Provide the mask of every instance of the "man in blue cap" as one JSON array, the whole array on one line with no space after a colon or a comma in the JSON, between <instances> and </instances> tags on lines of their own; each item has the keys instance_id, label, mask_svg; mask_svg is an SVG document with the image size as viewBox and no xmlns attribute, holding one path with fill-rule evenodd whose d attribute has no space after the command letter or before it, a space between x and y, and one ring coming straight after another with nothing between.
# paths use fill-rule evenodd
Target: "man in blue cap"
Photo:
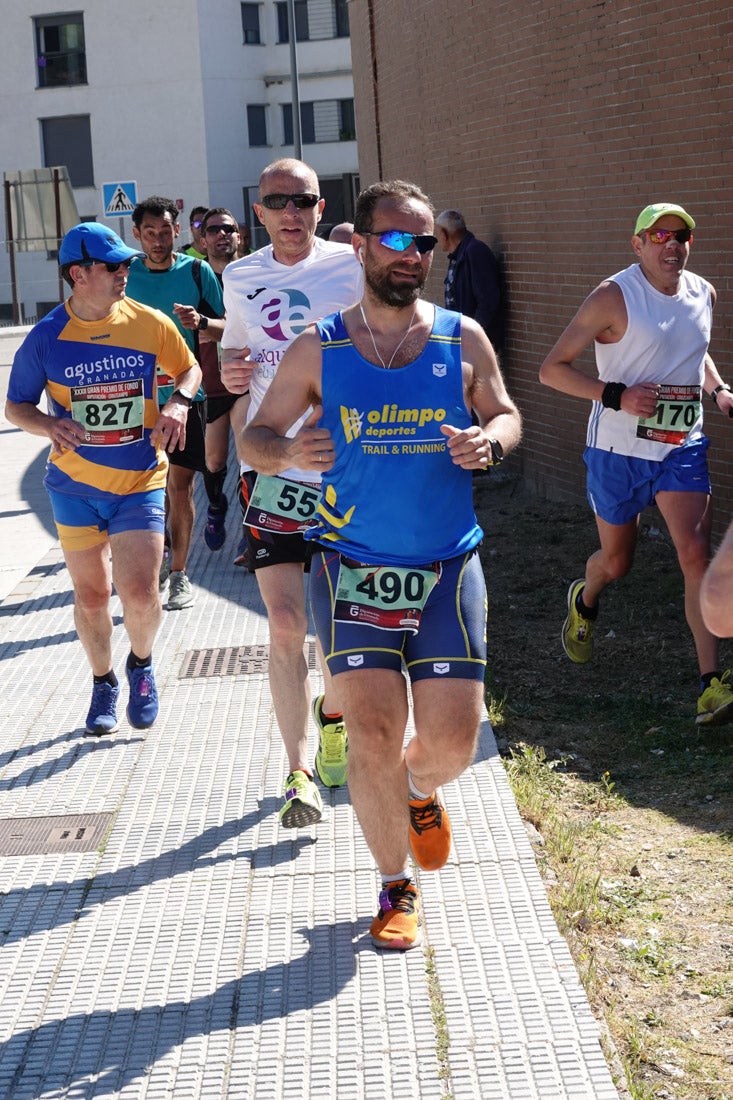
<instances>
[{"instance_id":1,"label":"man in blue cap","mask_svg":"<svg viewBox=\"0 0 733 1100\"><path fill-rule=\"evenodd\" d=\"M137 729L149 728L157 718L158 704L151 653L162 612L157 583L163 548L165 482L168 465L167 453L184 446L189 401L176 395L179 389L195 393L201 379L201 370L172 320L124 296L130 262L138 254L105 225L91 222L77 225L65 235L58 253L62 276L72 289L71 295L33 327L16 354L11 371L5 414L10 422L34 435L47 436L51 443L45 478L65 560L73 584L75 625L93 671L93 693L85 727L88 734L102 735L118 729L116 706L120 691L112 665L111 642L113 625L110 608L112 581L120 598L131 647L126 670L129 683L128 722ZM162 409L158 410L156 372L157 361L175 381L174 392ZM48 412L36 407L45 391Z\"/></svg>"},{"instance_id":2,"label":"man in blue cap","mask_svg":"<svg viewBox=\"0 0 733 1100\"><path fill-rule=\"evenodd\" d=\"M601 547L588 559L584 576L570 583L567 613L561 639L567 656L578 665L590 661L601 592L613 581L626 575L632 566L641 512L654 503L667 524L684 578L686 619L694 640L700 673L696 725L719 724L733 720L733 691L729 672L719 670L718 642L703 620L699 592L710 555L711 507L706 451L710 442L703 433L702 397L705 392L726 418L733 413L733 392L722 379L708 351L716 291L706 280L686 270L696 223L682 206L665 202L647 205L637 217L631 244L638 262L602 282L586 299L545 360L540 371L540 381L564 393L592 401L585 452L588 498L595 514ZM594 344L598 379L573 364L589 345Z\"/></svg>"}]
</instances>

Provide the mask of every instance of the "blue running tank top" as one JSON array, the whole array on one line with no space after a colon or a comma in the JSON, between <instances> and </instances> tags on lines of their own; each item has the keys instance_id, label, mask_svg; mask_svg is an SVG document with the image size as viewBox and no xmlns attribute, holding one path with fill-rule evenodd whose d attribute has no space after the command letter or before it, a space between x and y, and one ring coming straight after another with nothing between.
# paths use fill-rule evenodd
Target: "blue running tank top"
<instances>
[{"instance_id":1,"label":"blue running tank top","mask_svg":"<svg viewBox=\"0 0 733 1100\"><path fill-rule=\"evenodd\" d=\"M483 537L473 509L472 473L452 463L440 426L445 423L464 430L472 423L464 399L461 354L461 315L436 306L433 326L424 350L415 361L397 369L383 369L362 357L349 338L340 311L317 324L322 343L322 400L324 412L319 425L327 427L335 443L335 466L323 477L321 499L316 515L316 524L305 536L363 563L412 566L448 559L473 549Z\"/></svg>"}]
</instances>

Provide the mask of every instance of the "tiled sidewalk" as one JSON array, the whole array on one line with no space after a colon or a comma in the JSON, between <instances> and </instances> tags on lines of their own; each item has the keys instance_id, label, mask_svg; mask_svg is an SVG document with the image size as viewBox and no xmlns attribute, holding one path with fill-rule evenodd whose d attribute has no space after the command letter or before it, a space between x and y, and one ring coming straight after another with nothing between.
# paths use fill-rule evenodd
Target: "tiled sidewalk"
<instances>
[{"instance_id":1,"label":"tiled sidewalk","mask_svg":"<svg viewBox=\"0 0 733 1100\"><path fill-rule=\"evenodd\" d=\"M237 541L234 506L225 550L210 555L199 535L188 567L197 593L193 608L167 613L154 651L162 712L153 730L140 732L122 723L119 733L99 740L83 736L91 680L73 626L70 581L56 548L0 607L0 653L3 687L0 720L0 848L5 851L27 818L43 833L61 815L98 815L50 837L69 850L0 856L0 1097L15 1100L64 1097L186 1098L383 1100L404 1096L485 1100L613 1100L617 1095L599 1043L599 1031L555 923L487 721L475 764L444 792L453 823L454 851L443 872L420 875L426 922L425 945L409 953L379 953L366 934L375 909L377 877L351 811L347 790L324 791L326 813L320 825L293 834L279 829L277 811L286 769L264 665L255 659L247 673L189 677L191 650L267 646L266 622L254 577L231 565ZM116 605L115 665L121 675L128 647ZM95 821L101 833L86 851Z\"/></svg>"}]
</instances>

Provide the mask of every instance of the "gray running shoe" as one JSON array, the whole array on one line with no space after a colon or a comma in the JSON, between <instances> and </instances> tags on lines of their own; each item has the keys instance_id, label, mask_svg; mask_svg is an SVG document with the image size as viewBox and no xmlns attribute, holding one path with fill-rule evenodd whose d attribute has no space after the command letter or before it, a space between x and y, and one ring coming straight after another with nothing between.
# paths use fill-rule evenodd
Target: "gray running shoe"
<instances>
[{"instance_id":1,"label":"gray running shoe","mask_svg":"<svg viewBox=\"0 0 733 1100\"><path fill-rule=\"evenodd\" d=\"M178 571L170 572L169 589L169 595L167 605L168 609L179 610L191 606L194 602L194 595L193 590L187 575L184 571Z\"/></svg>"},{"instance_id":2,"label":"gray running shoe","mask_svg":"<svg viewBox=\"0 0 733 1100\"><path fill-rule=\"evenodd\" d=\"M169 579L171 568L171 552L167 545L164 549L162 560L159 573L159 591L162 592L165 588Z\"/></svg>"}]
</instances>

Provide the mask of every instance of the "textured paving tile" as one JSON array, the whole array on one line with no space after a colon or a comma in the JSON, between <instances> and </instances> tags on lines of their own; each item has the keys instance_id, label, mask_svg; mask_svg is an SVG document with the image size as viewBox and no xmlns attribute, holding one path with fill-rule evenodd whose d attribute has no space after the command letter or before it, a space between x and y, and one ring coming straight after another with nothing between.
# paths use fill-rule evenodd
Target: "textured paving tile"
<instances>
[{"instance_id":1,"label":"textured paving tile","mask_svg":"<svg viewBox=\"0 0 733 1100\"><path fill-rule=\"evenodd\" d=\"M70 584L56 548L0 607L0 653L4 689L0 712L0 818L105 812L113 815L113 827L101 851L0 858L0 1095L26 1100L48 1097L97 1097L256 1100L313 1097L381 1100L396 1095L512 1100L611 1100L616 1094L600 1048L598 1030L552 915L487 722L475 765L445 791L454 829L454 851L440 875L421 874L426 938L423 950L385 955L372 948L367 934L376 901L377 876L344 790L324 792L323 822L294 834L279 829L277 812L286 766L265 675L180 679L186 653L195 648L267 644L267 625L254 578L231 565L239 535L232 521L225 550L213 555L197 542L189 564L197 599L192 609L166 613L154 652L162 712L152 731L134 731L122 720L118 734L100 740L83 736L91 682L73 627ZM128 650L117 602L113 660L120 675ZM438 1044L435 1005L444 1014L447 1046Z\"/></svg>"}]
</instances>

